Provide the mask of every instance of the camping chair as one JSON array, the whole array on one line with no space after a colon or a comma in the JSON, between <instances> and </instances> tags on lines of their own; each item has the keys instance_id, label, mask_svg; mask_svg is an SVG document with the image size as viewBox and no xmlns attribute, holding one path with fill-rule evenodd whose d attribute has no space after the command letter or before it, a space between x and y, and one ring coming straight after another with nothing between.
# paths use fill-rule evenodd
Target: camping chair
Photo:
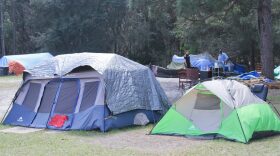
<instances>
[{"instance_id":1,"label":"camping chair","mask_svg":"<svg viewBox=\"0 0 280 156\"><path fill-rule=\"evenodd\" d=\"M199 78L199 72L197 68L187 68L178 72L179 80L179 88L185 89L185 84L189 84L189 88L190 88L197 83L197 82Z\"/></svg>"},{"instance_id":2,"label":"camping chair","mask_svg":"<svg viewBox=\"0 0 280 156\"><path fill-rule=\"evenodd\" d=\"M253 84L255 85L251 86L251 92L258 97L263 100L266 101L267 96L268 92L268 87L266 85L262 84Z\"/></svg>"}]
</instances>

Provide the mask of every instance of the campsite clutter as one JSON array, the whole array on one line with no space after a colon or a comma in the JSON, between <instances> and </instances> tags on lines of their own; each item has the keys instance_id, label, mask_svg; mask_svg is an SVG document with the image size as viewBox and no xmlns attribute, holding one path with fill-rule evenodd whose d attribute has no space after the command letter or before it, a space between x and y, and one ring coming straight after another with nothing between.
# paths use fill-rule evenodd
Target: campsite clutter
<instances>
[{"instance_id":1,"label":"campsite clutter","mask_svg":"<svg viewBox=\"0 0 280 156\"><path fill-rule=\"evenodd\" d=\"M226 61L226 63L222 63L217 60L213 57L207 52L205 52L200 54L194 55L189 55L190 57L191 66L198 69L199 71L201 81L202 80L208 79L212 77L219 76L229 76L233 75L242 74L246 71L246 68L242 65L234 63L233 63L229 60ZM173 74L177 72L165 72L168 71L177 71L178 75L178 71L183 70L185 69L184 62L184 57L176 56L178 55L173 55L171 63L167 65L167 69L163 70L162 68L158 67L160 70L157 71L158 76Z\"/></svg>"},{"instance_id":2,"label":"campsite clutter","mask_svg":"<svg viewBox=\"0 0 280 156\"><path fill-rule=\"evenodd\" d=\"M165 68L153 65L147 67L119 55L106 53L86 53L60 55L46 59L30 65L26 65L23 60L17 61L1 58L2 67L7 68L6 61L10 70L18 75L24 71L23 83L16 93L15 97L2 122L3 124L38 128L44 128L62 130L90 130L97 129L104 132L116 128L120 128L133 125L144 125L158 122L150 134L177 135L199 138L223 138L247 143L253 138L264 132L280 132L280 123L278 111L265 101L269 89L280 88L279 81L273 81L262 76L259 72L253 71L246 73L243 65L228 63L222 66L208 52L196 55L189 55L191 68L184 66L185 59L176 55L172 56L172 62ZM156 77L179 78L179 90L185 90L184 95L176 102L172 106ZM280 66L274 70L275 77L280 76ZM226 79L221 76L232 75ZM188 87L184 87L186 83L190 83Z\"/></svg>"},{"instance_id":3,"label":"campsite clutter","mask_svg":"<svg viewBox=\"0 0 280 156\"><path fill-rule=\"evenodd\" d=\"M151 122L154 123L168 110L170 104L162 88L149 68L140 64L118 55L105 53L79 53L75 54L59 55L40 64L26 71L23 84L18 91L12 103L12 107L4 120L4 124L30 127L66 130L87 130L98 129L102 131L134 125L145 125Z\"/></svg>"},{"instance_id":4,"label":"campsite clutter","mask_svg":"<svg viewBox=\"0 0 280 156\"><path fill-rule=\"evenodd\" d=\"M276 80L276 81L271 80L262 76L259 72L255 71L250 71L252 72L243 73L243 74L231 77L228 77L228 79L231 79L236 80L244 84L249 87L250 87L256 84L263 84L267 86L268 86L269 89L280 89L280 82Z\"/></svg>"},{"instance_id":5,"label":"campsite clutter","mask_svg":"<svg viewBox=\"0 0 280 156\"><path fill-rule=\"evenodd\" d=\"M207 52L196 55L190 55L191 66L199 70L199 76L198 81L202 82L208 80L219 78L227 77L227 79L232 79L240 82L250 87L255 84L262 84L266 85L271 89L280 89L280 82L278 81L273 81L269 79L262 76L259 71L254 71L246 72L246 67L243 65L237 63L233 63L229 60L225 66L221 65L218 60L217 60L208 53ZM165 68L157 66L152 65L152 69L157 77L170 77L168 78L175 77L180 77L180 73L186 69L184 65L184 57L176 56L178 55L173 55L171 63ZM280 80L280 66L276 68L274 70L275 79ZM188 76L184 75L185 79L188 79ZM187 90L190 86L186 88ZM180 79L179 82L180 84Z\"/></svg>"},{"instance_id":6,"label":"campsite clutter","mask_svg":"<svg viewBox=\"0 0 280 156\"><path fill-rule=\"evenodd\" d=\"M276 134L280 132L280 128L279 111L272 105L265 102L268 93L268 89L280 89L280 81L274 81L264 77L257 71L246 72L245 67L239 64L231 64L225 69L226 66L223 66L222 72L229 72L231 76L227 78L221 77L219 74L215 76L213 73L217 72L221 67L213 57L207 53L196 55L190 55L192 66L197 68L200 72L198 80L199 83L193 87L190 85L185 94L176 102L173 105L156 126L152 129L151 134L172 135L177 135L195 138L205 138L209 139L220 138L224 138L245 143L265 132L272 132ZM184 58L174 55L171 63L166 67L170 70L185 71L189 71L182 64ZM205 81L201 80L201 75L204 70L212 71L212 78ZM278 68L276 68L274 72L275 76L279 74ZM179 73L179 87L181 82ZM184 79L190 79L187 75ZM221 76L228 76L226 73Z\"/></svg>"}]
</instances>

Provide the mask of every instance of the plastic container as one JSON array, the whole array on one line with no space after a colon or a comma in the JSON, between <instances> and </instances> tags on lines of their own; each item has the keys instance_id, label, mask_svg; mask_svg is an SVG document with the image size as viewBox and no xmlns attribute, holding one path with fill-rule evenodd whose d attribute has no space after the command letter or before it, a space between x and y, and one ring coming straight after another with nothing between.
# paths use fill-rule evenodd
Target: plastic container
<instances>
[{"instance_id":1,"label":"plastic container","mask_svg":"<svg viewBox=\"0 0 280 156\"><path fill-rule=\"evenodd\" d=\"M8 75L8 67L0 67L0 76Z\"/></svg>"}]
</instances>

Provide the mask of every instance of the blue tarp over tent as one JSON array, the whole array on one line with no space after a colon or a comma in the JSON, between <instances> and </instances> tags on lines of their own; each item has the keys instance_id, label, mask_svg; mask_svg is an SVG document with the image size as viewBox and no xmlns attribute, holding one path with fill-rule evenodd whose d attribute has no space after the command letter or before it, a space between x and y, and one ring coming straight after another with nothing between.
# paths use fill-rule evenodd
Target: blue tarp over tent
<instances>
[{"instance_id":1,"label":"blue tarp over tent","mask_svg":"<svg viewBox=\"0 0 280 156\"><path fill-rule=\"evenodd\" d=\"M214 62L208 59L204 58L194 59L196 58L192 57L191 62L191 63L193 67L197 67L199 70L204 71L208 71L210 67L213 67L214 66Z\"/></svg>"},{"instance_id":2,"label":"blue tarp over tent","mask_svg":"<svg viewBox=\"0 0 280 156\"><path fill-rule=\"evenodd\" d=\"M29 54L15 55L11 55L3 56L0 60L0 67L8 67L8 65L10 61L14 61L18 62L23 65L26 69L30 68L37 64L43 60L48 59L54 57L49 53L38 53L34 54Z\"/></svg>"},{"instance_id":3,"label":"blue tarp over tent","mask_svg":"<svg viewBox=\"0 0 280 156\"><path fill-rule=\"evenodd\" d=\"M192 67L196 67L200 70L209 70L209 68L214 66L214 64L217 60L210 55L210 54L206 52L196 55L190 55L190 60ZM175 65L177 65L179 69L183 67L178 65L183 64L184 64L185 60L184 57L179 57L181 56L174 55L172 58L172 60L173 66L168 66L174 68L168 68L171 69L175 68L176 69L177 69ZM174 64L175 63L177 64Z\"/></svg>"},{"instance_id":4,"label":"blue tarp over tent","mask_svg":"<svg viewBox=\"0 0 280 156\"><path fill-rule=\"evenodd\" d=\"M245 80L251 80L249 79L259 78L261 75L259 73L255 71L250 71L252 72L245 73L238 76L240 79Z\"/></svg>"},{"instance_id":5,"label":"blue tarp over tent","mask_svg":"<svg viewBox=\"0 0 280 156\"><path fill-rule=\"evenodd\" d=\"M246 72L246 67L240 64L234 64L234 72L237 74L242 74Z\"/></svg>"}]
</instances>

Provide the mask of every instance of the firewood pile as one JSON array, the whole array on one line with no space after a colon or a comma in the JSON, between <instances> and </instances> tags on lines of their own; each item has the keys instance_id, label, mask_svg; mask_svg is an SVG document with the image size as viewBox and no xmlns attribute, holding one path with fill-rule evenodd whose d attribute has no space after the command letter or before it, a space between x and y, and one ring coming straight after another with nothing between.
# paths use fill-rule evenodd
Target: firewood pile
<instances>
[{"instance_id":1,"label":"firewood pile","mask_svg":"<svg viewBox=\"0 0 280 156\"><path fill-rule=\"evenodd\" d=\"M259 78L248 80L239 80L237 81L241 82L249 87L255 84L263 84L267 85L269 89L280 89L280 81L276 81L270 82L269 83L265 81L265 77L261 77Z\"/></svg>"}]
</instances>

